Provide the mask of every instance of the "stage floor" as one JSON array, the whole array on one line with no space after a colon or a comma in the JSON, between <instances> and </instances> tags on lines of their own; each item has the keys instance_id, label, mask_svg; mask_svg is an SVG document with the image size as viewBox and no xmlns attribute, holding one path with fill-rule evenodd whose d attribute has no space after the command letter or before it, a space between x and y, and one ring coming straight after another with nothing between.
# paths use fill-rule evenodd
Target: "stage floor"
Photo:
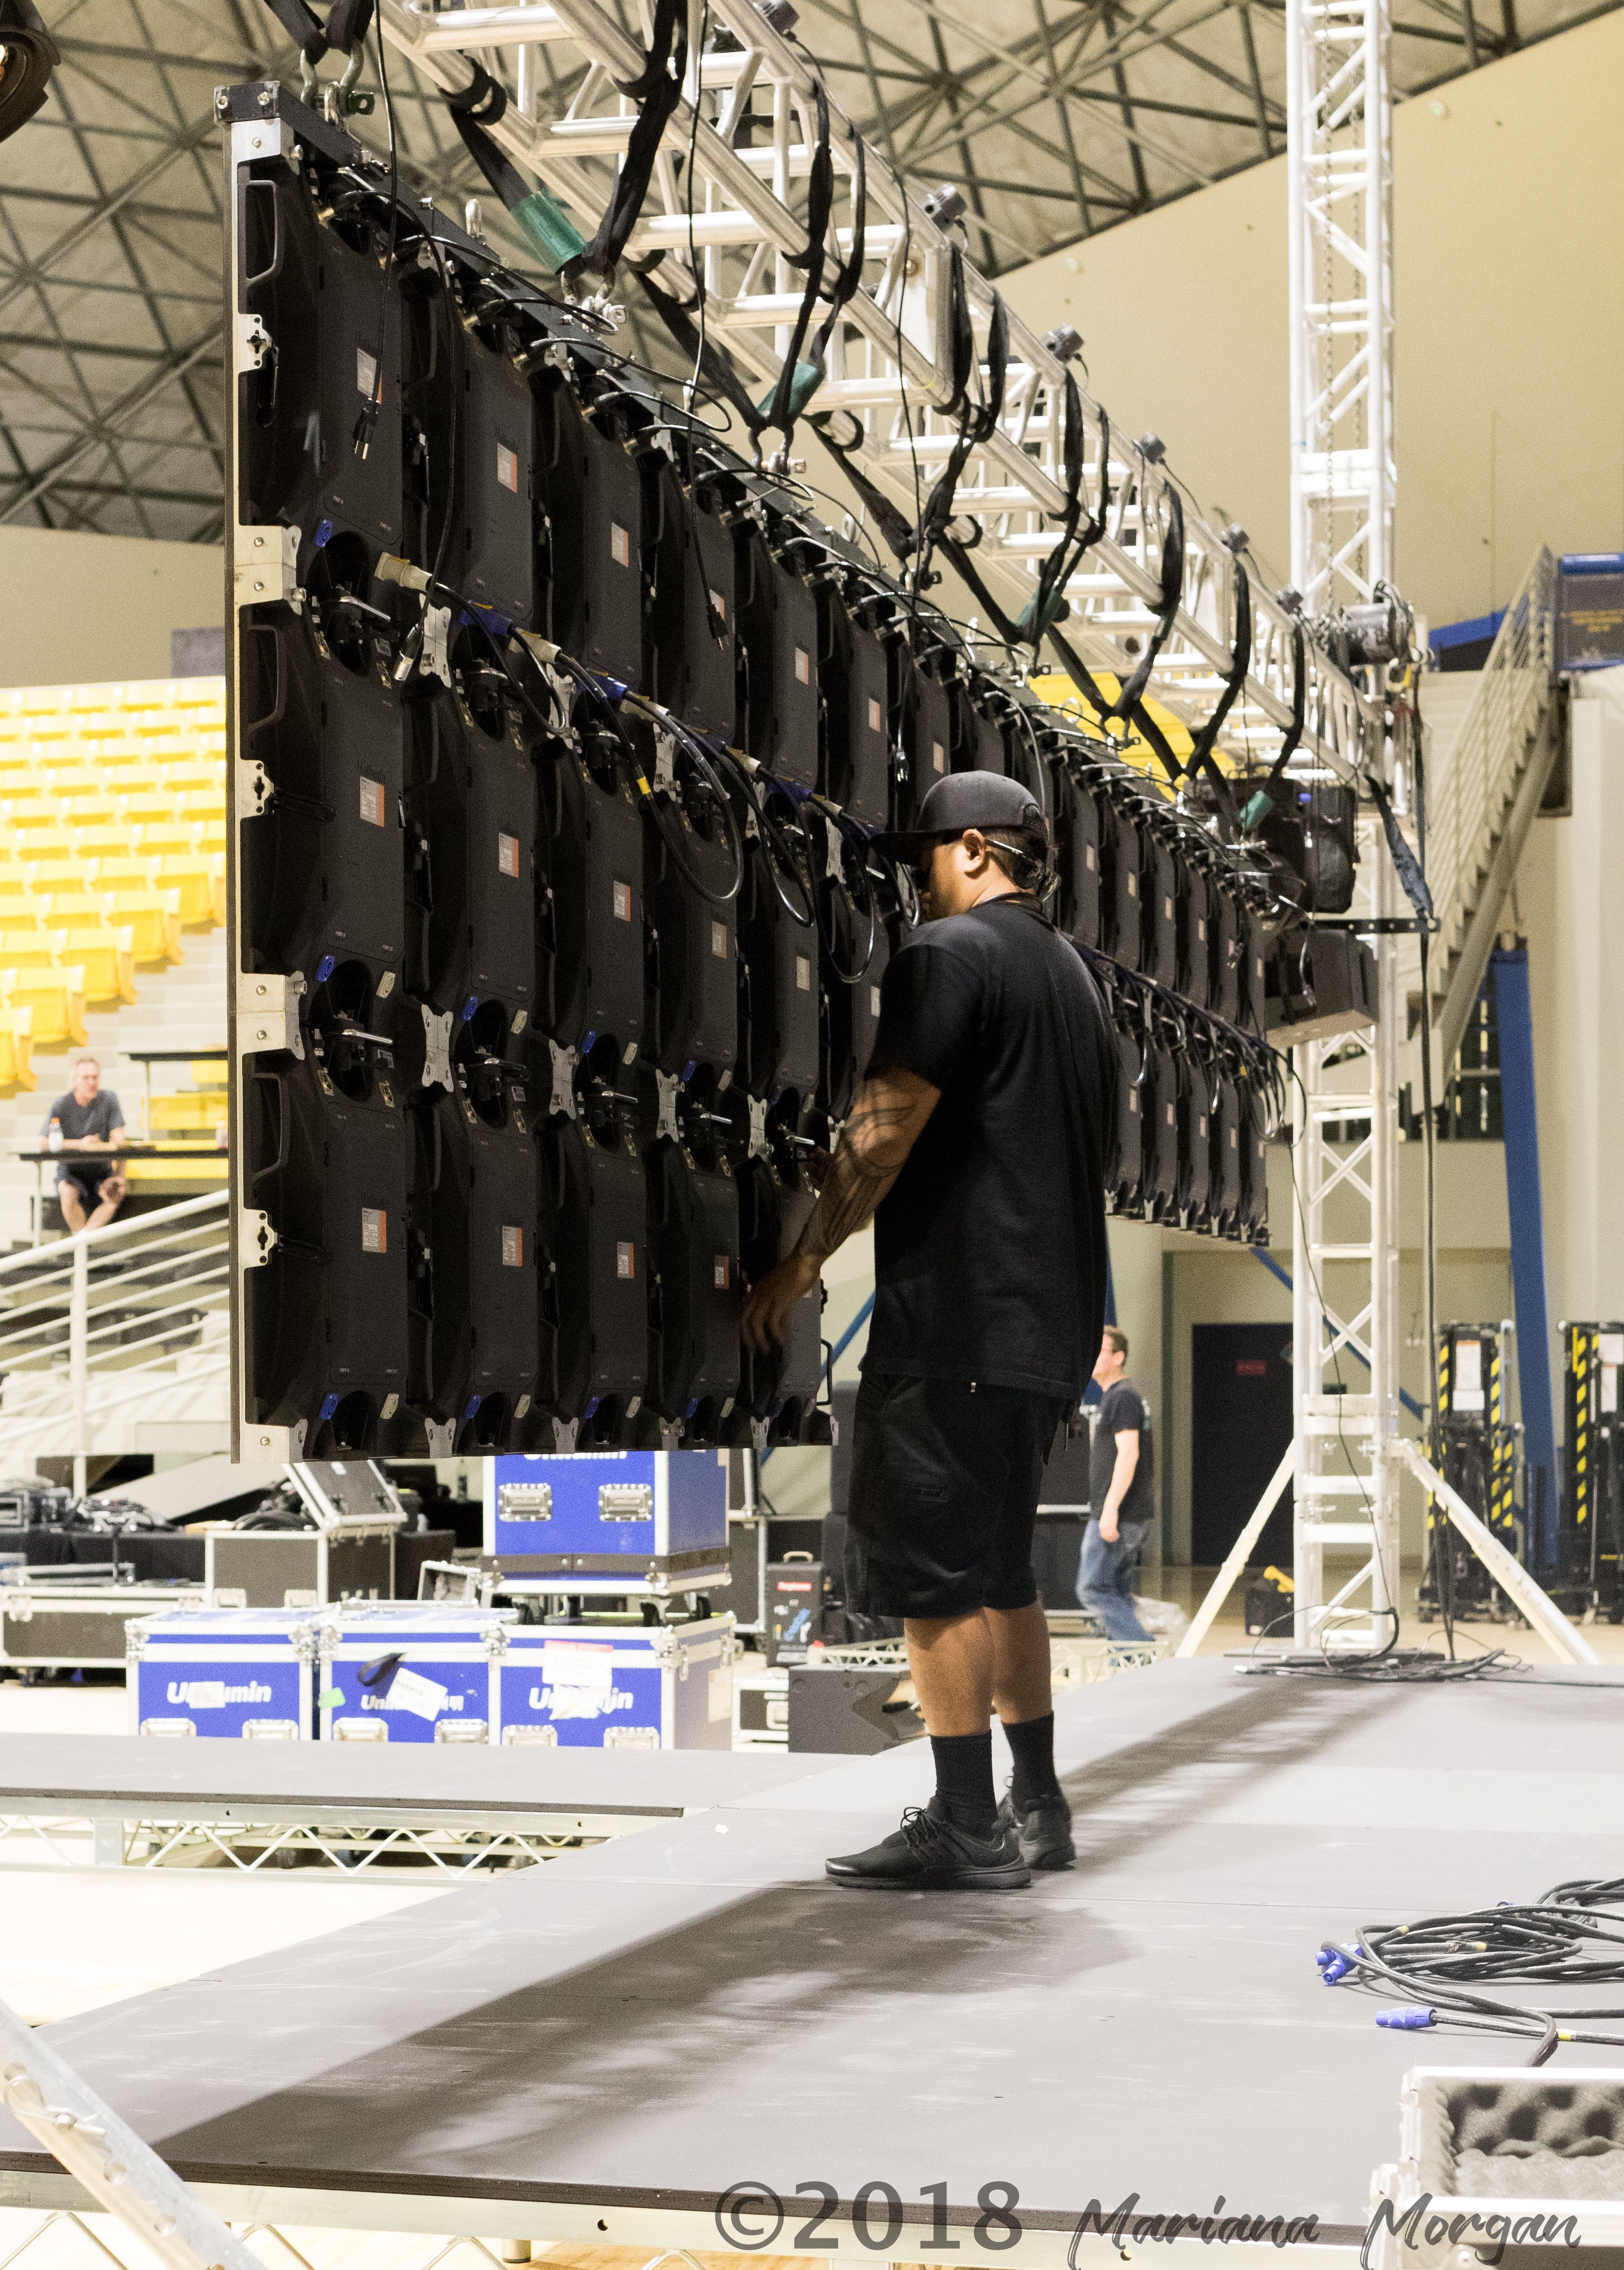
<instances>
[{"instance_id":1,"label":"stage floor","mask_svg":"<svg viewBox=\"0 0 1624 2270\"><path fill-rule=\"evenodd\" d=\"M1605 1669L1440 1689L1239 1677L1232 1662L1205 1659L1130 1673L1061 1698L1057 1750L1079 1824L1079 1866L1005 1896L858 1894L827 1883L823 1856L871 1842L931 1785L924 1744L858 1761L788 1760L798 1777L723 1795L712 1809L51 2028L48 2038L226 2214L269 2221L669 2243L717 2247L716 2203L741 2182L771 2185L790 2208L781 2231L759 2212L732 2233L779 2254L819 2250L800 2226L819 2204L887 2185L923 2229L886 2237L886 2192L870 2192L869 2227L886 2257L1058 2259L1086 2204L1138 2194L1141 2212L1317 2216L1323 2247L1362 2237L1372 2170L1397 2153L1400 2078L1412 2064L1519 2063L1518 2044L1377 2029L1372 2000L1321 1984L1315 1949L1368 1923L1533 1895L1563 1877L1624 1874L1624 1680ZM9 2119L0 2125L0 2198L46 2206L69 2195L56 2169ZM1563 2049L1560 2067L1622 2062L1615 2051ZM929 2227L936 2185L951 2212L938 2247ZM1020 2242L996 2218L1015 2192Z\"/></svg>"}]
</instances>

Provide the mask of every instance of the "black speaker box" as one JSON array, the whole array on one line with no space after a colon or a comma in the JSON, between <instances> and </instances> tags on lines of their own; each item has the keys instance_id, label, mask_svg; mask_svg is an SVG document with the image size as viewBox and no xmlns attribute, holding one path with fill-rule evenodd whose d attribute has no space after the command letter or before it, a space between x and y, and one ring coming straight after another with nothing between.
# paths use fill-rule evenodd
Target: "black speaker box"
<instances>
[{"instance_id":1,"label":"black speaker box","mask_svg":"<svg viewBox=\"0 0 1624 2270\"><path fill-rule=\"evenodd\" d=\"M1202 867L1186 862L1183 866L1183 886L1176 906L1177 934L1177 991L1198 1006L1209 1005L1211 988L1211 922L1212 896L1209 878Z\"/></svg>"},{"instance_id":2,"label":"black speaker box","mask_svg":"<svg viewBox=\"0 0 1624 2270\"><path fill-rule=\"evenodd\" d=\"M1055 767L1055 817L1056 857L1060 879L1057 920L1063 931L1079 944L1096 948L1101 944L1101 812L1094 792L1087 783L1063 766Z\"/></svg>"},{"instance_id":3,"label":"black speaker box","mask_svg":"<svg viewBox=\"0 0 1624 2270\"><path fill-rule=\"evenodd\" d=\"M750 842L738 905L738 1079L750 1095L770 1104L775 1122L791 1132L798 1131L802 1115L815 1099L819 1071L819 945L816 886L804 862L786 857L770 836L757 835ZM782 813L791 846L797 840L794 815L786 808Z\"/></svg>"},{"instance_id":4,"label":"black speaker box","mask_svg":"<svg viewBox=\"0 0 1624 2270\"><path fill-rule=\"evenodd\" d=\"M923 1736L926 1727L914 1702L900 1693L905 1676L896 1670L860 1670L843 1667L792 1665L789 1671L789 1747L792 1754L870 1754Z\"/></svg>"},{"instance_id":5,"label":"black speaker box","mask_svg":"<svg viewBox=\"0 0 1624 2270\"><path fill-rule=\"evenodd\" d=\"M1186 1228L1205 1228L1210 1218L1212 1190L1212 1087L1208 1069L1187 1045L1177 1062L1182 1082L1179 1101L1179 1163L1177 1205L1178 1225Z\"/></svg>"},{"instance_id":6,"label":"black speaker box","mask_svg":"<svg viewBox=\"0 0 1624 2270\"><path fill-rule=\"evenodd\" d=\"M866 913L855 912L832 884L825 886L826 922L833 946L824 958L821 970L819 1111L837 1123L845 1117L871 1058L879 1023L882 980L890 958L891 942L887 927L876 913L871 924Z\"/></svg>"},{"instance_id":7,"label":"black speaker box","mask_svg":"<svg viewBox=\"0 0 1624 2270\"><path fill-rule=\"evenodd\" d=\"M1178 903L1183 883L1183 864L1164 827L1147 830L1146 858L1143 879L1145 900L1146 973L1168 990L1176 990L1178 979Z\"/></svg>"},{"instance_id":8,"label":"black speaker box","mask_svg":"<svg viewBox=\"0 0 1624 2270\"><path fill-rule=\"evenodd\" d=\"M1126 968L1137 970L1143 967L1145 957L1141 872L1146 864L1146 846L1137 815L1116 797L1107 796L1101 805L1101 846L1106 860L1106 886L1102 892L1101 943L1106 950Z\"/></svg>"},{"instance_id":9,"label":"black speaker box","mask_svg":"<svg viewBox=\"0 0 1624 2270\"><path fill-rule=\"evenodd\" d=\"M690 808L673 797L667 802L664 825L681 842L681 867L661 827L649 823L644 832L644 887L649 924L645 963L644 1052L660 1071L688 1079L700 1065L715 1072L731 1071L738 1051L737 899L726 895L734 871L733 858L713 805L696 798ZM705 879L710 896L693 888L693 875Z\"/></svg>"},{"instance_id":10,"label":"black speaker box","mask_svg":"<svg viewBox=\"0 0 1624 2270\"><path fill-rule=\"evenodd\" d=\"M929 670L921 665L905 643L894 640L890 649L893 671L892 701L905 773L893 781L893 825L902 828L913 825L920 804L931 787L951 770L953 723L948 687Z\"/></svg>"},{"instance_id":11,"label":"black speaker box","mask_svg":"<svg viewBox=\"0 0 1624 2270\"><path fill-rule=\"evenodd\" d=\"M1176 1060L1168 1042L1159 1035L1147 1051L1147 1072L1140 1098L1143 1118L1144 1161L1142 1194L1146 1213L1153 1219L1168 1220L1176 1216L1179 1177L1179 1083Z\"/></svg>"},{"instance_id":12,"label":"black speaker box","mask_svg":"<svg viewBox=\"0 0 1624 2270\"><path fill-rule=\"evenodd\" d=\"M770 1442L801 1442L814 1412L821 1375L821 1303L816 1287L791 1309L788 1341L761 1355L743 1352L743 1397L753 1418L768 1422ZM814 1203L814 1194L782 1145L776 1156L748 1160L738 1177L741 1257L746 1282L756 1282L792 1250Z\"/></svg>"},{"instance_id":13,"label":"black speaker box","mask_svg":"<svg viewBox=\"0 0 1624 2270\"><path fill-rule=\"evenodd\" d=\"M1243 1109L1236 1083L1227 1070L1220 1070L1214 1084L1211 1118L1212 1145L1209 1204L1213 1225L1223 1235L1233 1235L1239 1222L1245 1187L1245 1161L1241 1149L1245 1131Z\"/></svg>"}]
</instances>

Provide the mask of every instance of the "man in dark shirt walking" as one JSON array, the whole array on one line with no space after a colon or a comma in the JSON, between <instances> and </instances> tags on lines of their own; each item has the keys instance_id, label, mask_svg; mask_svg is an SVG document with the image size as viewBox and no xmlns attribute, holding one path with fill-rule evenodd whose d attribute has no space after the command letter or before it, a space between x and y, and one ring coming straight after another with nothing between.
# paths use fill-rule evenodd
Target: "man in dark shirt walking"
<instances>
[{"instance_id":1,"label":"man in dark shirt walking","mask_svg":"<svg viewBox=\"0 0 1624 2270\"><path fill-rule=\"evenodd\" d=\"M115 1217L127 1192L122 1162L115 1155L125 1145L125 1123L115 1093L100 1088L99 1063L88 1054L75 1060L71 1090L54 1101L42 1130L43 1139L56 1148L54 1138L61 1139L56 1192L69 1233L101 1226Z\"/></svg>"},{"instance_id":2,"label":"man in dark shirt walking","mask_svg":"<svg viewBox=\"0 0 1624 2270\"><path fill-rule=\"evenodd\" d=\"M1130 1343L1121 1329L1107 1324L1093 1376L1103 1391L1090 1450L1090 1518L1084 1537L1077 1587L1079 1602L1097 1615L1108 1638L1147 1642L1151 1637L1137 1619L1131 1589L1140 1551L1153 1520L1153 1452L1149 1412L1137 1384L1124 1375Z\"/></svg>"},{"instance_id":3,"label":"man in dark shirt walking","mask_svg":"<svg viewBox=\"0 0 1624 2270\"><path fill-rule=\"evenodd\" d=\"M1106 1276L1101 1139L1113 1110L1116 1053L1101 999L1080 958L1042 912L1049 835L1039 807L1016 781L971 772L937 782L922 802L917 832L886 841L916 865L929 919L887 965L874 1053L797 1250L750 1293L743 1325L753 1346L784 1337L792 1304L816 1284L823 1259L873 1218L877 1291L854 1427L847 1578L854 1608L903 1618L912 1674L936 1757L937 1794L878 1846L826 1864L838 1882L886 1888L1011 1888L1072 1859L1070 1812L1055 1776L1049 1638L1030 1560L1040 1477L1054 1431L1081 1393L1101 1340ZM995 1704L1013 1754L1013 1782L1001 1808L995 1790L990 1719Z\"/></svg>"}]
</instances>

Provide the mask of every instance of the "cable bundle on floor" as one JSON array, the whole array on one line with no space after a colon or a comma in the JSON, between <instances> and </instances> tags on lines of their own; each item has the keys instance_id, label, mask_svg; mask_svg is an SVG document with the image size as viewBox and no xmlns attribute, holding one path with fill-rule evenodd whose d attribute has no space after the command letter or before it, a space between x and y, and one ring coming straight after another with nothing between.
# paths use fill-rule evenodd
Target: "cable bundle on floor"
<instances>
[{"instance_id":1,"label":"cable bundle on floor","mask_svg":"<svg viewBox=\"0 0 1624 2270\"><path fill-rule=\"evenodd\" d=\"M1452 1659L1425 1648L1390 1648L1371 1652L1335 1653L1318 1651L1258 1659L1246 1667L1250 1673L1357 1680L1370 1683L1459 1683L1513 1675L1526 1668L1520 1658L1499 1647L1473 1657Z\"/></svg>"},{"instance_id":2,"label":"cable bundle on floor","mask_svg":"<svg viewBox=\"0 0 1624 2270\"><path fill-rule=\"evenodd\" d=\"M1529 2064L1541 2065L1563 2041L1624 2047L1624 2032L1591 2031L1595 2020L1624 2018L1624 2006L1579 2009L1518 2005L1467 1990L1472 1985L1545 1982L1566 1987L1624 1983L1624 1878L1560 1883L1531 1905L1503 1903L1477 1911L1365 1928L1353 1945L1325 1942L1315 1958L1325 1983L1422 1998L1377 2013L1377 2025L1404 2031L1442 2027L1524 2037L1536 2043Z\"/></svg>"}]
</instances>

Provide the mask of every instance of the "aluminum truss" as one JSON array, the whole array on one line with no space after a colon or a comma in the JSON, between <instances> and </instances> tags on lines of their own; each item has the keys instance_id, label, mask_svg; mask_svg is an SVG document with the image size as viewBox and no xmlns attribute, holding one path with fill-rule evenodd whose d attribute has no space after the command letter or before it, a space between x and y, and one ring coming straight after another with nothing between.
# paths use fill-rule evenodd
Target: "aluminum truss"
<instances>
[{"instance_id":1,"label":"aluminum truss","mask_svg":"<svg viewBox=\"0 0 1624 2270\"><path fill-rule=\"evenodd\" d=\"M703 308L706 330L758 395L775 383L789 352L804 282L805 187L815 155L817 77L805 49L774 29L752 0L691 0L690 63L627 256L660 256L663 288ZM950 279L959 243L872 148L866 151L867 208L863 279L834 332L815 411L837 413L835 437L911 523L956 441ZM493 134L507 152L560 198L587 233L596 226L608 186L601 163L624 153L636 109L617 89L644 69L644 52L597 0L440 9L382 0L385 34L426 78L450 90L468 87L475 63L501 77L514 98ZM1067 368L1057 350L1012 318L1004 412L962 465L955 519L988 584L1011 615L1027 605L1066 508L1063 412ZM1067 634L1094 668L1129 675L1156 622L1174 479L1155 443L1142 451L1084 391L1084 503L1092 514L1109 490L1105 530L1066 583ZM1173 714L1198 725L1221 694L1231 668L1241 563L1188 500L1182 606L1157 658L1151 691ZM1268 593L1254 589L1248 673L1223 737L1231 753L1271 759L1294 714L1293 619ZM1343 673L1310 646L1307 653L1306 725L1297 761L1348 779L1380 743L1380 716ZM837 184L827 237L829 275L852 252L858 135L831 99L831 150ZM984 401L984 362L995 290L966 259L961 270L975 347L968 397ZM575 90L560 116L543 112L543 80Z\"/></svg>"},{"instance_id":2,"label":"aluminum truss","mask_svg":"<svg viewBox=\"0 0 1624 2270\"><path fill-rule=\"evenodd\" d=\"M1377 941L1378 1019L1376 1024L1294 1050L1294 1624L1297 1646L1389 1643L1398 1589L1398 1219L1397 941L1385 936ZM1399 912L1397 877L1373 820L1361 827L1361 913L1388 920ZM1353 1546L1363 1558L1328 1599L1325 1548ZM1368 1584L1368 1624L1361 1628L1346 1604Z\"/></svg>"},{"instance_id":3,"label":"aluminum truss","mask_svg":"<svg viewBox=\"0 0 1624 2270\"><path fill-rule=\"evenodd\" d=\"M1393 307L1390 24L1388 0L1287 0L1288 246L1291 321L1292 576L1312 612L1371 599L1377 583L1391 576L1396 471L1393 452Z\"/></svg>"}]
</instances>

